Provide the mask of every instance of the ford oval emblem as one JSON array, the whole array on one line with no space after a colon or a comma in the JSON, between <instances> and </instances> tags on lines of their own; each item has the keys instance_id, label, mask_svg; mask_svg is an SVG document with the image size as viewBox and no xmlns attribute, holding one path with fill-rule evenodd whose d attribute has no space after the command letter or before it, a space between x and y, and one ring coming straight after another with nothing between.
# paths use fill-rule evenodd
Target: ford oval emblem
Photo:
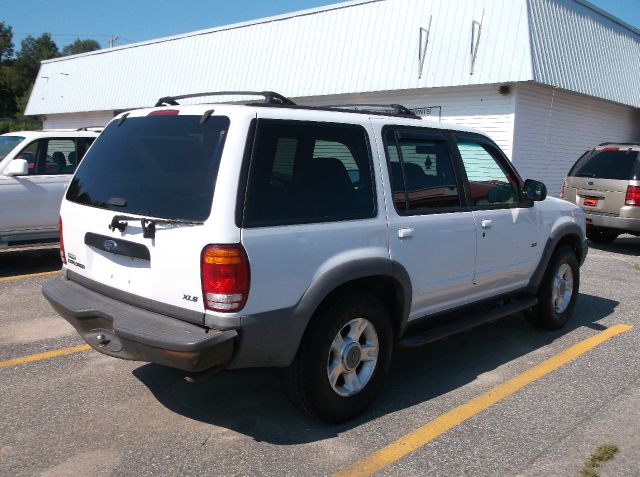
<instances>
[{"instance_id":1,"label":"ford oval emblem","mask_svg":"<svg viewBox=\"0 0 640 477\"><path fill-rule=\"evenodd\" d=\"M117 243L113 240L106 240L103 245L107 251L112 251L117 248Z\"/></svg>"}]
</instances>

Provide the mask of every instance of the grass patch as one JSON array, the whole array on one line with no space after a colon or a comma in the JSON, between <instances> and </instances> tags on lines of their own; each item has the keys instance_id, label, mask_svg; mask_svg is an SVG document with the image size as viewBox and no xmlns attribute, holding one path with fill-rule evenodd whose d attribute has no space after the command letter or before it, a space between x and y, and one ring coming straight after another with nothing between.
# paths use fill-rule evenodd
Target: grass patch
<instances>
[{"instance_id":1,"label":"grass patch","mask_svg":"<svg viewBox=\"0 0 640 477\"><path fill-rule=\"evenodd\" d=\"M601 464L612 459L619 450L617 446L613 444L606 444L599 447L586 461L580 473L580 477L598 477L597 469L599 468Z\"/></svg>"}]
</instances>

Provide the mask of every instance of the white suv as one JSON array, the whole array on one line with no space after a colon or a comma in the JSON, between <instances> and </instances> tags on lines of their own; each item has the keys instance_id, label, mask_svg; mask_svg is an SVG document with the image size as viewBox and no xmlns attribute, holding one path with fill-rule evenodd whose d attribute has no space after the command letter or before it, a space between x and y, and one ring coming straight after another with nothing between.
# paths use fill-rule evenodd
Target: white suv
<instances>
[{"instance_id":1,"label":"white suv","mask_svg":"<svg viewBox=\"0 0 640 477\"><path fill-rule=\"evenodd\" d=\"M522 180L499 148L488 137L468 129L421 120L399 105L386 112L297 106L277 94L265 93L266 102L235 104L178 105L176 100L191 96L164 98L157 107L124 113L111 122L89 152L72 180L61 208L63 276L45 283L43 294L96 350L115 357L152 362L192 371L214 368L285 367L285 381L295 404L330 422L347 420L364 410L381 386L395 346L423 344L518 311L527 311L531 321L545 328L561 328L571 316L578 293L579 267L586 255L584 214L577 205L547 197L543 183Z\"/></svg>"},{"instance_id":2,"label":"white suv","mask_svg":"<svg viewBox=\"0 0 640 477\"><path fill-rule=\"evenodd\" d=\"M84 129L77 130L19 131L0 135L0 249L45 241L57 240L58 234L57 225L60 205L65 188L70 181L73 173L88 148L99 134L97 129L90 130Z\"/></svg>"}]
</instances>

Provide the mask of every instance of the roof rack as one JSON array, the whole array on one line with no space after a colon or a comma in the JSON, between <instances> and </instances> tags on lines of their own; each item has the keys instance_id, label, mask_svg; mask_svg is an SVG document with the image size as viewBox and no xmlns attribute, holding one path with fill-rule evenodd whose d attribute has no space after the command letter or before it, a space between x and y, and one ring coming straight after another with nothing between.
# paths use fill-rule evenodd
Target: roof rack
<instances>
[{"instance_id":1,"label":"roof rack","mask_svg":"<svg viewBox=\"0 0 640 477\"><path fill-rule=\"evenodd\" d=\"M368 104L364 103L362 104L351 104L333 105L321 106L325 108L348 110L355 110L359 112L376 113L382 112L386 114L390 113L394 115L420 119L422 118L404 106L399 104ZM376 111L381 110L383 111Z\"/></svg>"},{"instance_id":2,"label":"roof rack","mask_svg":"<svg viewBox=\"0 0 640 477\"><path fill-rule=\"evenodd\" d=\"M640 146L640 142L605 142L598 145L601 146L616 145L627 146Z\"/></svg>"},{"instance_id":3,"label":"roof rack","mask_svg":"<svg viewBox=\"0 0 640 477\"><path fill-rule=\"evenodd\" d=\"M269 91L255 92L257 91L219 91L217 92L209 92L189 94L184 95L163 97L158 100L155 105L157 107L167 105L172 106L179 105L177 100L190 98L212 96L262 96L265 103L279 105L289 105L294 107L295 103L289 99L277 93Z\"/></svg>"},{"instance_id":4,"label":"roof rack","mask_svg":"<svg viewBox=\"0 0 640 477\"><path fill-rule=\"evenodd\" d=\"M104 130L105 126L84 126L86 127L81 127L76 129L76 131L80 131L99 132L95 130L99 130L100 132Z\"/></svg>"}]
</instances>

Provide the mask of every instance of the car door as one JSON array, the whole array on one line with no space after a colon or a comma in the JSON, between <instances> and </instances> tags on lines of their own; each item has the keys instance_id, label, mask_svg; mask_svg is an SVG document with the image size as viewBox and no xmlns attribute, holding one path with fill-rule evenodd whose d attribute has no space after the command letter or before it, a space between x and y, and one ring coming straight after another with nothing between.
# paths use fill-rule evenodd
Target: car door
<instances>
[{"instance_id":1,"label":"car door","mask_svg":"<svg viewBox=\"0 0 640 477\"><path fill-rule=\"evenodd\" d=\"M47 138L35 140L28 144L24 148L14 159L27 159L29 175L23 176L4 177L0 213L3 217L2 224L3 233L11 235L11 239L38 238L55 238L60 205L65 189L77 164L76 140L72 138Z\"/></svg>"},{"instance_id":2,"label":"car door","mask_svg":"<svg viewBox=\"0 0 640 477\"><path fill-rule=\"evenodd\" d=\"M522 182L508 160L496 145L481 135L456 133L455 138L458 153L464 168L468 193L473 214L477 227L477 251L474 289L479 298L490 296L524 287L528 282L540 258L544 244L539 236L542 231L540 214L533 202L522 197Z\"/></svg>"},{"instance_id":3,"label":"car door","mask_svg":"<svg viewBox=\"0 0 640 477\"><path fill-rule=\"evenodd\" d=\"M384 142L392 200L387 200L391 258L400 264L408 271L412 285L412 304L409 320L419 318L467 303L472 292L476 250L476 230L472 212L466 209L460 168L453 156L451 146L444 132L425 128L405 128L385 127L382 132Z\"/></svg>"}]
</instances>

